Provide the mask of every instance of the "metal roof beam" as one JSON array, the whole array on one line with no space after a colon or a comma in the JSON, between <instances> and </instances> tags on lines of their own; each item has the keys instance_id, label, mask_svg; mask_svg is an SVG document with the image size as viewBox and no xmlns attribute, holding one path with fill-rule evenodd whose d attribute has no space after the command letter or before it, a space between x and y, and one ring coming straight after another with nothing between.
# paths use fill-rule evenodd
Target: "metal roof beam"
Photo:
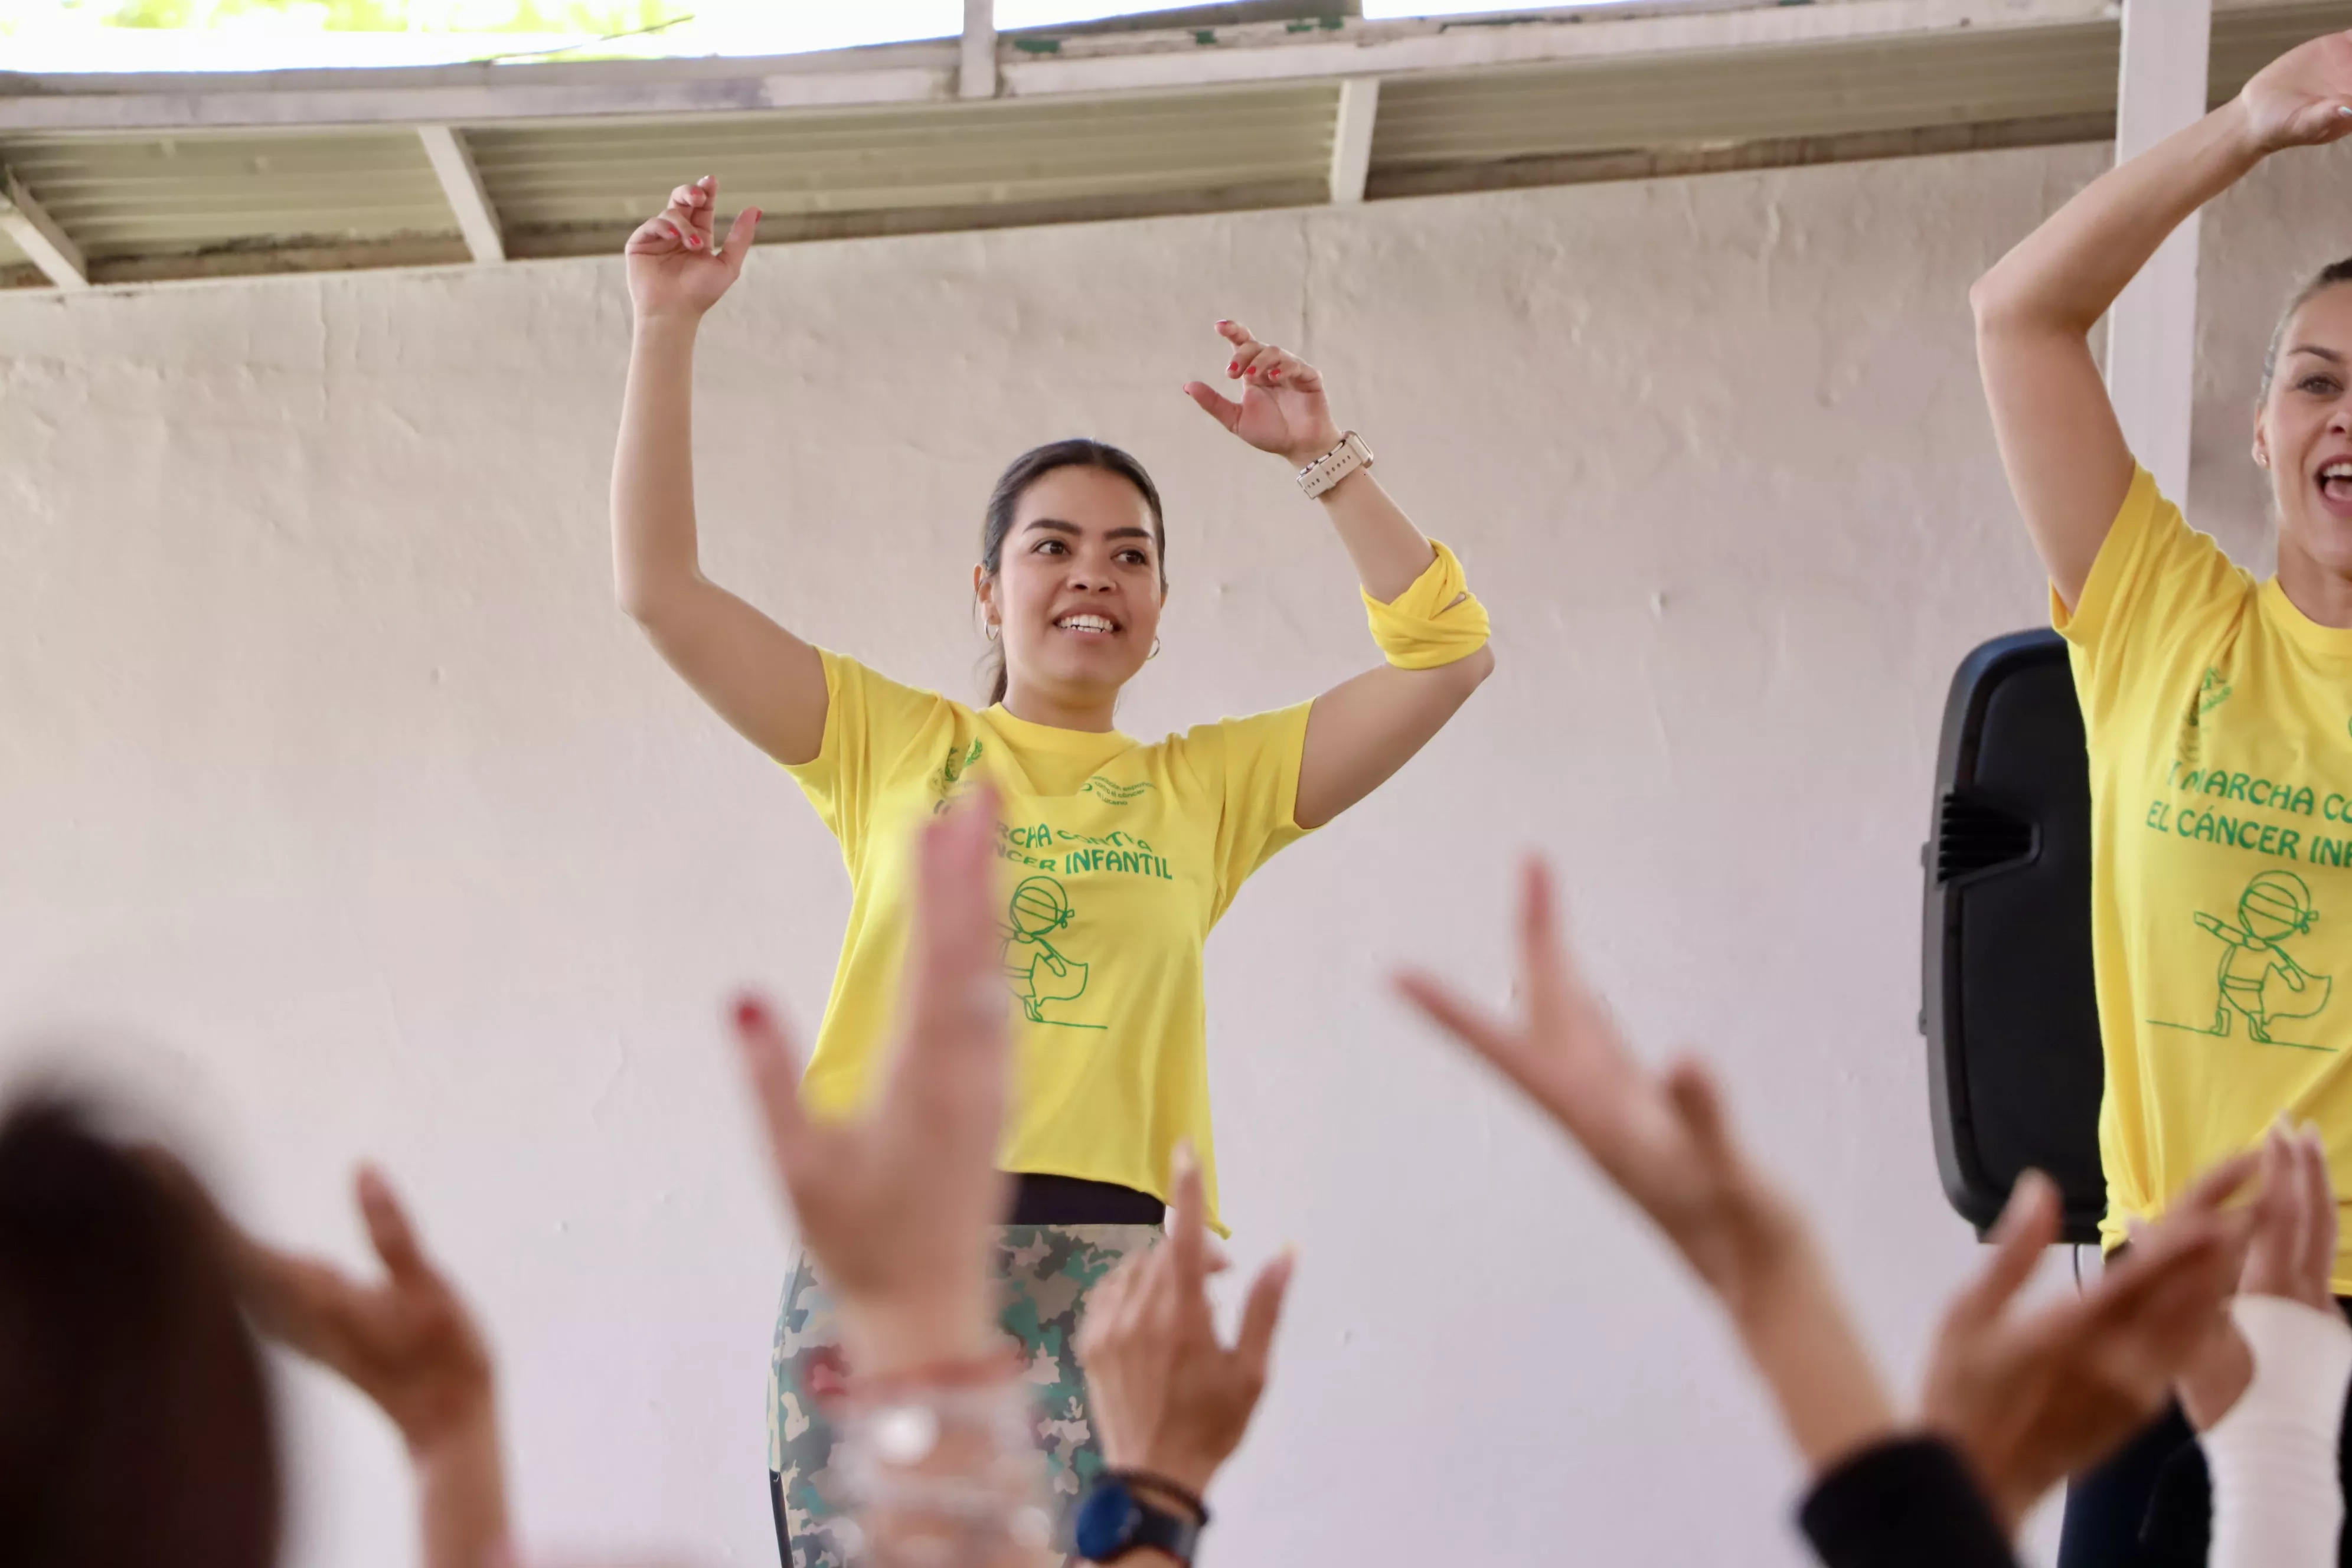
<instances>
[{"instance_id":1,"label":"metal roof beam","mask_svg":"<svg viewBox=\"0 0 2352 1568\"><path fill-rule=\"evenodd\" d=\"M1364 200L1381 86L1380 78L1349 78L1342 83L1336 116L1328 181L1331 202L1346 205Z\"/></svg>"},{"instance_id":2,"label":"metal roof beam","mask_svg":"<svg viewBox=\"0 0 2352 1568\"><path fill-rule=\"evenodd\" d=\"M1623 16L1599 11L1367 22L1266 23L1212 29L1023 36L1013 58L1000 64L989 50L995 97L1018 98L1467 70L1491 67L1719 53L1772 47L1996 32L2116 20L2120 0L1856 0L1798 5L1759 0L1743 6ZM482 124L520 120L623 116L684 117L710 113L951 100L981 77L962 70L975 35L961 38L761 59L639 61L284 73L242 77L0 77L0 132L385 124ZM2222 0L2227 9L2259 9L2249 0Z\"/></svg>"},{"instance_id":3,"label":"metal roof beam","mask_svg":"<svg viewBox=\"0 0 2352 1568\"><path fill-rule=\"evenodd\" d=\"M1206 44L1199 34L1109 35L1065 39L1055 52L1013 60L1002 69L1007 98L1241 84L1288 79L1461 71L1507 66L1607 61L1839 42L1881 40L2115 21L2119 0L1848 0L1826 5L1764 2L1738 9L1624 16L1596 12L1379 22L1302 29L1293 23L1217 30Z\"/></svg>"},{"instance_id":4,"label":"metal roof beam","mask_svg":"<svg viewBox=\"0 0 2352 1568\"><path fill-rule=\"evenodd\" d=\"M64 289L78 289L89 288L89 266L77 245L25 188L14 172L0 165L0 227L52 283Z\"/></svg>"},{"instance_id":5,"label":"metal roof beam","mask_svg":"<svg viewBox=\"0 0 2352 1568\"><path fill-rule=\"evenodd\" d=\"M500 220L491 203L470 153L458 131L446 125L419 126L418 134L472 256L477 262L499 262L507 259Z\"/></svg>"}]
</instances>

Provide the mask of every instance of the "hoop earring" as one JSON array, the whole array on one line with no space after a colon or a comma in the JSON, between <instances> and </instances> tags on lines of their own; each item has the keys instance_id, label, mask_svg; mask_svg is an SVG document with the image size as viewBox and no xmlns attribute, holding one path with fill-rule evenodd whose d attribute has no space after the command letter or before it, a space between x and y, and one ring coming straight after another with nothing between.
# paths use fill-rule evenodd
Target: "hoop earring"
<instances>
[{"instance_id":1,"label":"hoop earring","mask_svg":"<svg viewBox=\"0 0 2352 1568\"><path fill-rule=\"evenodd\" d=\"M1001 635L1001 629L998 622L991 621L984 624L984 637L992 643L997 642Z\"/></svg>"},{"instance_id":2,"label":"hoop earring","mask_svg":"<svg viewBox=\"0 0 2352 1568\"><path fill-rule=\"evenodd\" d=\"M1148 660L1157 658L1161 651L1160 645L1160 640L1156 635L1150 652L1147 657Z\"/></svg>"}]
</instances>

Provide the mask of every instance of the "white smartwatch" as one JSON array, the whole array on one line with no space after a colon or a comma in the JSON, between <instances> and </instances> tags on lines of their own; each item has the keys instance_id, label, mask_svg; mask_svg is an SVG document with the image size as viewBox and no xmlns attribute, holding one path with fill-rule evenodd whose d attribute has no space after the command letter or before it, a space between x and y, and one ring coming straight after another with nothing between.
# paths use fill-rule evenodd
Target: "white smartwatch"
<instances>
[{"instance_id":1,"label":"white smartwatch","mask_svg":"<svg viewBox=\"0 0 2352 1568\"><path fill-rule=\"evenodd\" d=\"M1352 429L1345 434L1339 443L1324 455L1299 470L1297 477L1300 490L1310 499L1319 497L1351 474L1372 466L1374 458L1371 450Z\"/></svg>"}]
</instances>

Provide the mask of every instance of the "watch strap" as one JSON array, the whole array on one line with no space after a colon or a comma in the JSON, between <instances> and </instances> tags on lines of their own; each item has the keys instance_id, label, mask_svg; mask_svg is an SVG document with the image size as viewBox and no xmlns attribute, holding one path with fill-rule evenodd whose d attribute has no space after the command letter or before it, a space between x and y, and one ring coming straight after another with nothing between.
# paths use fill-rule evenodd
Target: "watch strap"
<instances>
[{"instance_id":1,"label":"watch strap","mask_svg":"<svg viewBox=\"0 0 2352 1568\"><path fill-rule=\"evenodd\" d=\"M1169 1496L1191 1500L1192 1492L1147 1473L1113 1471L1100 1476L1078 1512L1076 1546L1087 1562L1114 1563L1140 1550L1158 1550L1191 1568L1207 1520L1205 1508L1196 1510L1197 1519L1157 1505L1139 1489L1160 1489ZM1118 1510L1114 1517L1106 1517L1106 1507Z\"/></svg>"},{"instance_id":2,"label":"watch strap","mask_svg":"<svg viewBox=\"0 0 2352 1568\"><path fill-rule=\"evenodd\" d=\"M1192 1568L1204 1521L1198 1521L1175 1512L1161 1510L1130 1491L1129 1495L1138 1516L1137 1525L1122 1555L1142 1549L1155 1549Z\"/></svg>"},{"instance_id":3,"label":"watch strap","mask_svg":"<svg viewBox=\"0 0 2352 1568\"><path fill-rule=\"evenodd\" d=\"M1338 444L1321 457L1299 470L1297 480L1302 492L1310 499L1318 498L1357 471L1372 467L1373 454L1359 435L1352 430L1346 433Z\"/></svg>"},{"instance_id":4,"label":"watch strap","mask_svg":"<svg viewBox=\"0 0 2352 1568\"><path fill-rule=\"evenodd\" d=\"M1211 1513L1204 1499L1186 1487L1156 1472L1132 1468L1124 1468L1104 1472L1127 1486L1131 1494L1138 1487L1176 1500L1191 1511L1202 1527L1211 1522Z\"/></svg>"}]
</instances>

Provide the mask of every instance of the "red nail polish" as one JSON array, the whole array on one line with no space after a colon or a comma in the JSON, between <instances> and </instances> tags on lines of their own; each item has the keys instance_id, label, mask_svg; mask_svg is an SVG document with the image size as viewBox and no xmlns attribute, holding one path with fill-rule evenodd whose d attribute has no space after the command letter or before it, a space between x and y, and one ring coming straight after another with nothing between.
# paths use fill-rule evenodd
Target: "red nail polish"
<instances>
[{"instance_id":1,"label":"red nail polish","mask_svg":"<svg viewBox=\"0 0 2352 1568\"><path fill-rule=\"evenodd\" d=\"M1228 363L1228 375L1238 374L1239 369L1238 361Z\"/></svg>"},{"instance_id":2,"label":"red nail polish","mask_svg":"<svg viewBox=\"0 0 2352 1568\"><path fill-rule=\"evenodd\" d=\"M735 1010L738 1026L747 1029L763 1026L767 1021L766 1010L756 998L747 996L739 1000Z\"/></svg>"}]
</instances>

